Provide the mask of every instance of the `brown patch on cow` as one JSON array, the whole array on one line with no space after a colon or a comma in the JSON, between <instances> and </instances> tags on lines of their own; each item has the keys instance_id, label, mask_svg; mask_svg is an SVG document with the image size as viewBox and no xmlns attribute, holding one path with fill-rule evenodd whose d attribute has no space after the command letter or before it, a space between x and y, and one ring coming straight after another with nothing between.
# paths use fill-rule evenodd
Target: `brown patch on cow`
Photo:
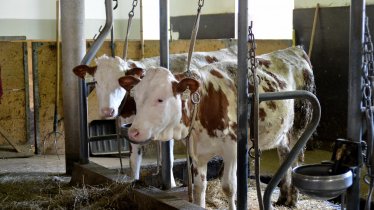
<instances>
[{"instance_id":1,"label":"brown patch on cow","mask_svg":"<svg viewBox=\"0 0 374 210\"><path fill-rule=\"evenodd\" d=\"M145 70L141 68L133 68L128 70L127 70L125 74L125 75L129 75L134 76L140 79L144 77L145 75Z\"/></svg>"},{"instance_id":2,"label":"brown patch on cow","mask_svg":"<svg viewBox=\"0 0 374 210\"><path fill-rule=\"evenodd\" d=\"M209 56L205 56L205 60L210 64L216 62L218 62L218 59L217 58L213 56L214 57Z\"/></svg>"},{"instance_id":3,"label":"brown patch on cow","mask_svg":"<svg viewBox=\"0 0 374 210\"><path fill-rule=\"evenodd\" d=\"M274 92L276 89L272 82L266 78L264 78L265 83L266 81L267 87L263 86L262 87L265 93L266 92Z\"/></svg>"},{"instance_id":4,"label":"brown patch on cow","mask_svg":"<svg viewBox=\"0 0 374 210\"><path fill-rule=\"evenodd\" d=\"M206 88L207 94L202 97L200 102L199 113L198 112L199 119L202 125L207 131L209 136L213 137L217 137L214 131L217 130L224 130L229 126L228 123L229 122L228 111L229 102L226 95L221 89L217 90L214 89L213 84L209 82Z\"/></svg>"},{"instance_id":5,"label":"brown patch on cow","mask_svg":"<svg viewBox=\"0 0 374 210\"><path fill-rule=\"evenodd\" d=\"M269 108L270 109L274 111L274 109L275 111L277 107L275 102L273 101L267 101L266 103Z\"/></svg>"},{"instance_id":6,"label":"brown patch on cow","mask_svg":"<svg viewBox=\"0 0 374 210\"><path fill-rule=\"evenodd\" d=\"M210 71L210 75L211 74L217 77L222 79L223 78L224 78L222 74L220 74L222 73L217 70L213 69Z\"/></svg>"},{"instance_id":7,"label":"brown patch on cow","mask_svg":"<svg viewBox=\"0 0 374 210\"><path fill-rule=\"evenodd\" d=\"M206 176L203 174L201 174L200 177L202 182L206 181Z\"/></svg>"},{"instance_id":8,"label":"brown patch on cow","mask_svg":"<svg viewBox=\"0 0 374 210\"><path fill-rule=\"evenodd\" d=\"M262 58L257 58L258 62L258 64L262 66L262 65L266 67L267 68L269 68L271 64L271 61L270 60L266 60Z\"/></svg>"},{"instance_id":9,"label":"brown patch on cow","mask_svg":"<svg viewBox=\"0 0 374 210\"><path fill-rule=\"evenodd\" d=\"M259 108L259 119L260 117L261 121L265 121L265 118L267 115L264 109L265 108Z\"/></svg>"},{"instance_id":10,"label":"brown patch on cow","mask_svg":"<svg viewBox=\"0 0 374 210\"><path fill-rule=\"evenodd\" d=\"M278 76L277 76L273 73L269 71L265 70L263 70L265 73L274 78L274 79L278 84L280 88L281 89L285 89L287 86L286 82L279 79Z\"/></svg>"},{"instance_id":11,"label":"brown patch on cow","mask_svg":"<svg viewBox=\"0 0 374 210\"><path fill-rule=\"evenodd\" d=\"M129 67L132 68L138 68L138 65L137 67L135 63L131 63Z\"/></svg>"},{"instance_id":12,"label":"brown patch on cow","mask_svg":"<svg viewBox=\"0 0 374 210\"><path fill-rule=\"evenodd\" d=\"M133 97L129 96L128 92L127 92L121 103L120 107L119 105L119 110L120 114L123 118L127 118L131 116L136 114L136 105L135 101Z\"/></svg>"},{"instance_id":13,"label":"brown patch on cow","mask_svg":"<svg viewBox=\"0 0 374 210\"><path fill-rule=\"evenodd\" d=\"M192 168L191 168L193 176L196 177L198 176L198 171L196 167L192 166Z\"/></svg>"}]
</instances>

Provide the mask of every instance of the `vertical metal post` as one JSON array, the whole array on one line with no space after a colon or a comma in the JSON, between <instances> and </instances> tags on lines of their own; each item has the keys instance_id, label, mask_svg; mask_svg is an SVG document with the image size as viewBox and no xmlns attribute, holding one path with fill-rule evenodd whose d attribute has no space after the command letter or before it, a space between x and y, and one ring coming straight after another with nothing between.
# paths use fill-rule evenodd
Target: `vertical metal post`
<instances>
[{"instance_id":1,"label":"vertical metal post","mask_svg":"<svg viewBox=\"0 0 374 210\"><path fill-rule=\"evenodd\" d=\"M79 65L82 59L85 54L86 48L84 25L85 19L85 6L84 8L85 1L65 0L61 0L61 23L62 53L63 89L63 99L64 119L65 135L66 173L71 175L74 163L80 161L80 142L79 142L81 131L81 124L79 104L80 95L79 91L80 83L77 77L72 73L72 69L76 66Z\"/></svg>"},{"instance_id":2,"label":"vertical metal post","mask_svg":"<svg viewBox=\"0 0 374 210\"><path fill-rule=\"evenodd\" d=\"M247 104L248 100L248 83L247 79L248 71L248 63L247 59L248 47L247 43L248 29L248 0L238 0L238 7L238 71L237 78L238 83L237 114L238 128L237 135L238 139L237 144L237 188L237 209L242 210L247 209L247 189L248 167L248 146L247 142L248 138L248 108Z\"/></svg>"},{"instance_id":3,"label":"vertical metal post","mask_svg":"<svg viewBox=\"0 0 374 210\"><path fill-rule=\"evenodd\" d=\"M362 125L361 121L362 119L361 106L362 94L361 90L362 86L361 70L362 64L362 54L363 50L362 48L364 40L365 8L365 0L351 0L350 13L350 32L349 36L350 41L349 50L349 73L348 86L349 92L348 92L347 137L350 140L357 142L361 140ZM360 196L359 198L360 186L360 168L357 168L354 172L355 174L352 186L347 190L347 209L360 209L359 204Z\"/></svg>"},{"instance_id":4,"label":"vertical metal post","mask_svg":"<svg viewBox=\"0 0 374 210\"><path fill-rule=\"evenodd\" d=\"M168 16L169 18L168 9L168 0L160 0L160 56L160 64L162 67L169 68L169 48L168 29L169 21ZM171 146L170 141L167 141L162 143L162 169L161 167L162 173L162 178L163 188L166 189L170 189L171 187L171 173L170 168L171 164L170 157L172 150Z\"/></svg>"}]
</instances>

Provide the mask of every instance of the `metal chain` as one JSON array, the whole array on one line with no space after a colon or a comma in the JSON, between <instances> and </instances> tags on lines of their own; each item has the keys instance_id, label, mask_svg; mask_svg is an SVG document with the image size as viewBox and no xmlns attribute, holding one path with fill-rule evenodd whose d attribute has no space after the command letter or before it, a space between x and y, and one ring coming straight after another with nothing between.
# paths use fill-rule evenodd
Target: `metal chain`
<instances>
[{"instance_id":1,"label":"metal chain","mask_svg":"<svg viewBox=\"0 0 374 210\"><path fill-rule=\"evenodd\" d=\"M196 18L194 24L191 35L191 37L189 49L187 60L187 69L186 73L189 78L190 76L191 78L192 74L190 70L190 66L192 57L192 53L193 53L199 26L200 19L201 9L204 5L204 0L198 0L198 6Z\"/></svg>"},{"instance_id":2,"label":"metal chain","mask_svg":"<svg viewBox=\"0 0 374 210\"><path fill-rule=\"evenodd\" d=\"M133 0L132 7L131 11L128 13L128 16L132 18L134 15L134 10L138 3L138 0Z\"/></svg>"},{"instance_id":3,"label":"metal chain","mask_svg":"<svg viewBox=\"0 0 374 210\"><path fill-rule=\"evenodd\" d=\"M256 44L254 35L252 29L253 22L251 20L251 23L249 27L248 28L248 41L249 45L248 54L248 59L250 64L249 69L250 67L250 72L254 73L256 66L257 68L257 62L255 50L256 50ZM249 150L249 154L251 158L255 158L254 153L254 140L255 139L251 138L252 146ZM252 81L253 81L254 84L254 78ZM251 81L250 79L249 81Z\"/></svg>"},{"instance_id":4,"label":"metal chain","mask_svg":"<svg viewBox=\"0 0 374 210\"><path fill-rule=\"evenodd\" d=\"M133 0L132 4L132 8L128 14L128 18L129 16L127 27L125 40L123 54L123 60L125 61L127 60L128 44L128 38L132 23L132 19L134 16L134 10L138 3L138 0Z\"/></svg>"}]
</instances>

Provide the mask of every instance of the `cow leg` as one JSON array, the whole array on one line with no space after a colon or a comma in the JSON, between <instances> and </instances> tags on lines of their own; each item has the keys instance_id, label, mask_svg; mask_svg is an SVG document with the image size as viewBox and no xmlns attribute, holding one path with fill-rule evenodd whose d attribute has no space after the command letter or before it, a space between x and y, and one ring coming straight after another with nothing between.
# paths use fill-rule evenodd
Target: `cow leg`
<instances>
[{"instance_id":1,"label":"cow leg","mask_svg":"<svg viewBox=\"0 0 374 210\"><path fill-rule=\"evenodd\" d=\"M139 180L140 176L140 168L142 160L142 146L138 144L133 144L131 142L130 164L131 174L131 175L134 180Z\"/></svg>"},{"instance_id":2,"label":"cow leg","mask_svg":"<svg viewBox=\"0 0 374 210\"><path fill-rule=\"evenodd\" d=\"M193 168L194 186L193 191L194 199L194 203L204 208L205 208L205 201L207 182L207 164L205 161L204 163L193 161Z\"/></svg>"},{"instance_id":3,"label":"cow leg","mask_svg":"<svg viewBox=\"0 0 374 210\"><path fill-rule=\"evenodd\" d=\"M296 206L297 201L298 197L298 192L296 188L292 185L291 174L291 168L289 168L286 173L284 177L282 179L280 183L280 194L278 199L276 203L276 205L282 205L292 207ZM286 145L280 145L277 149L278 151L278 155L281 163L286 159L290 151L290 148Z\"/></svg>"},{"instance_id":4,"label":"cow leg","mask_svg":"<svg viewBox=\"0 0 374 210\"><path fill-rule=\"evenodd\" d=\"M233 150L226 150L223 157L224 163L224 170L222 180L222 187L224 194L228 197L229 203L229 209L231 210L236 210L235 199L237 187L237 178L236 174L237 170L237 161L236 152L232 152L237 150L236 149L236 143L235 145L235 149Z\"/></svg>"}]
</instances>

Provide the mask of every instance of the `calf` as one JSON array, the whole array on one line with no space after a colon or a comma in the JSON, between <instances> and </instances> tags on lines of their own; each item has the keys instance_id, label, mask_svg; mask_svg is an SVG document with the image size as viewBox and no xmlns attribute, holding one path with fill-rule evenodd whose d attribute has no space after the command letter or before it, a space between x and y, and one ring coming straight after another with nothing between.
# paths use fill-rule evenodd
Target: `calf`
<instances>
[{"instance_id":1,"label":"calf","mask_svg":"<svg viewBox=\"0 0 374 210\"><path fill-rule=\"evenodd\" d=\"M118 109L126 93L125 89L124 89L115 82L118 78L126 74L141 78L142 76L140 70L135 68L130 71L124 71L128 69L125 61L118 57L115 58L104 55L95 60L97 66L90 67L86 65L80 65L74 68L73 71L76 75L83 79L87 73L91 75L95 78L96 82L95 88L99 104L99 113L102 118L107 119L115 117L119 114ZM142 147L139 145L130 143L131 145L130 161L131 175L135 180L139 180L140 174L140 169L142 158ZM133 112L124 112L121 114L124 118L122 121L130 122ZM173 174L171 174L172 180L171 186L175 186ZM173 155L171 155L171 160L173 160Z\"/></svg>"},{"instance_id":2,"label":"calf","mask_svg":"<svg viewBox=\"0 0 374 210\"><path fill-rule=\"evenodd\" d=\"M164 141L171 139L182 139L190 134L190 154L193 163L194 191L195 203L205 208L205 194L207 183L207 162L215 156L222 156L225 165L222 180L223 192L228 196L230 209L235 209L237 154L237 92L235 78L237 68L236 61L229 61L221 62L217 61L205 66L194 72L195 78L188 77L185 73L174 75L167 69L160 67L148 68L143 79L127 76L121 77L118 82L128 91L133 91L136 108L136 114L128 131L128 136L132 141L140 143L153 139ZM282 162L304 129L311 116L310 106L299 101L289 100L271 101L259 104L259 124L260 138L259 147L263 150L277 148L280 159ZM304 51L298 48L289 48L258 57L259 64L257 68L260 92L270 92L289 91L299 89L314 90L314 80L311 66L309 60ZM297 203L297 191L291 184L290 169L281 184L281 193L278 199L278 204L293 206ZM202 97L196 109L196 116L192 116L194 107L191 101L181 96L188 89L192 95L195 91ZM249 84L250 91L254 87Z\"/></svg>"}]
</instances>

